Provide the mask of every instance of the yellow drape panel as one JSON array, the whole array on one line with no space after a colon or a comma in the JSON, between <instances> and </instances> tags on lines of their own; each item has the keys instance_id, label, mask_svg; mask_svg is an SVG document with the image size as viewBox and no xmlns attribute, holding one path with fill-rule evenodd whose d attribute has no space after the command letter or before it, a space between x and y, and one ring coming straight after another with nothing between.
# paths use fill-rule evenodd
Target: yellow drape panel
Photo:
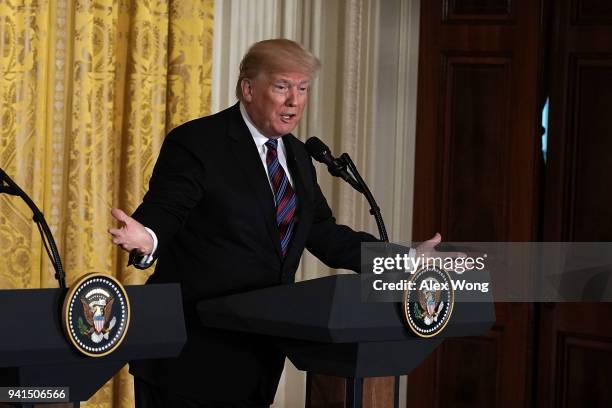
<instances>
[{"instance_id":1,"label":"yellow drape panel","mask_svg":"<svg viewBox=\"0 0 612 408\"><path fill-rule=\"evenodd\" d=\"M44 212L61 252L69 284L84 273L97 270L118 276L124 284L142 283L148 275L126 266L126 256L113 248L106 230L114 224L109 211L114 205L132 212L142 198L164 135L178 124L209 113L212 57L213 0L0 0L0 165L33 199ZM18 198L2 196L0 202L0 288L32 288L57 286L29 210ZM125 369L84 405L93 407L132 406L132 380Z\"/></svg>"}]
</instances>

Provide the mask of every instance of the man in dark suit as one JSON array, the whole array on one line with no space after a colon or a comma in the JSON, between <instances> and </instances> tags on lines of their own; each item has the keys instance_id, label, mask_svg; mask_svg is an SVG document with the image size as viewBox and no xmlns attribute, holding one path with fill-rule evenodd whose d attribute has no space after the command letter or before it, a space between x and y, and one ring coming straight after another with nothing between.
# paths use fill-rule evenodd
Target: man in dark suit
<instances>
[{"instance_id":1,"label":"man in dark suit","mask_svg":"<svg viewBox=\"0 0 612 408\"><path fill-rule=\"evenodd\" d=\"M187 344L178 358L133 363L130 368L135 377L137 406L263 407L272 403L285 357L260 337L204 328L198 321L194 305L200 300L292 282L305 247L330 267L360 271L360 242L377 240L371 235L337 224L317 182L314 168L302 142L291 134L298 123L308 98L308 90L319 65L318 59L295 42L280 39L259 42L252 46L242 61L236 91L239 103L219 113L188 122L172 130L165 139L143 202L131 217L116 208L111 213L121 224L120 228L110 230L114 243L129 251L143 256L136 260L136 267L148 267L154 259L158 260L156 269L148 283L177 282L181 284L188 337Z\"/></svg>"}]
</instances>

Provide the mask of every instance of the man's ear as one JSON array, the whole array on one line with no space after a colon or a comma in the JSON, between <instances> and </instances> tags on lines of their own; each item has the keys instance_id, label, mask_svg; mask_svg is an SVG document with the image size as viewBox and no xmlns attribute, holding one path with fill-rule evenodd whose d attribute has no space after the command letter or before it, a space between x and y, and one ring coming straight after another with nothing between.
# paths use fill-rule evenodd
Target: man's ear
<instances>
[{"instance_id":1,"label":"man's ear","mask_svg":"<svg viewBox=\"0 0 612 408\"><path fill-rule=\"evenodd\" d=\"M253 95L253 90L251 81L247 78L243 78L241 81L241 88L243 100L246 102L251 102Z\"/></svg>"}]
</instances>

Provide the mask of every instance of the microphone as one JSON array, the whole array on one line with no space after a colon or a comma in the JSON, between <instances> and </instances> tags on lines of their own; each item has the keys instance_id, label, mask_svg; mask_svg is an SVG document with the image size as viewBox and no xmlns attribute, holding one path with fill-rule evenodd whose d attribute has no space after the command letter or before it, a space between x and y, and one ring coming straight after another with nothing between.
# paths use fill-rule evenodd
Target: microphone
<instances>
[{"instance_id":1,"label":"microphone","mask_svg":"<svg viewBox=\"0 0 612 408\"><path fill-rule=\"evenodd\" d=\"M36 224L41 235L43 245L49 257L55 272L55 277L58 281L61 288L65 288L65 274L59 253L51 231L42 213L28 195L0 168L0 193L4 193L20 197L29 207L33 214L33 220Z\"/></svg>"},{"instance_id":2,"label":"microphone","mask_svg":"<svg viewBox=\"0 0 612 408\"><path fill-rule=\"evenodd\" d=\"M328 147L317 137L310 137L305 143L306 149L311 157L317 161L326 165L330 174L335 177L340 177L351 185L355 189L360 192L364 192L361 186L355 179L346 169L346 165L342 163L342 161L333 157Z\"/></svg>"},{"instance_id":3,"label":"microphone","mask_svg":"<svg viewBox=\"0 0 612 408\"><path fill-rule=\"evenodd\" d=\"M375 218L379 231L381 241L388 242L388 237L380 209L367 185L359 173L357 168L347 153L343 153L339 158L334 158L329 149L321 140L316 137L311 137L306 141L305 146L310 156L317 161L326 164L331 175L336 177L340 177L349 183L351 186L364 195L370 205L370 212ZM350 173L346 170L348 166Z\"/></svg>"}]
</instances>

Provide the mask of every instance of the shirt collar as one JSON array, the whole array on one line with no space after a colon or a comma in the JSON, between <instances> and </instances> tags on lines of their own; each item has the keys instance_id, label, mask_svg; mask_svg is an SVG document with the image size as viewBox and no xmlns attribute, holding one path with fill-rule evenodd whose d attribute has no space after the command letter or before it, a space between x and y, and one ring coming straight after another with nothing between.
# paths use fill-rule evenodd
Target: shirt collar
<instances>
[{"instance_id":1,"label":"shirt collar","mask_svg":"<svg viewBox=\"0 0 612 408\"><path fill-rule=\"evenodd\" d=\"M262 151L264 145L268 140L269 138L263 135L252 122L243 104L240 102L239 106L242 117L254 140L257 147L258 151ZM279 142L283 141L279 137Z\"/></svg>"}]
</instances>

